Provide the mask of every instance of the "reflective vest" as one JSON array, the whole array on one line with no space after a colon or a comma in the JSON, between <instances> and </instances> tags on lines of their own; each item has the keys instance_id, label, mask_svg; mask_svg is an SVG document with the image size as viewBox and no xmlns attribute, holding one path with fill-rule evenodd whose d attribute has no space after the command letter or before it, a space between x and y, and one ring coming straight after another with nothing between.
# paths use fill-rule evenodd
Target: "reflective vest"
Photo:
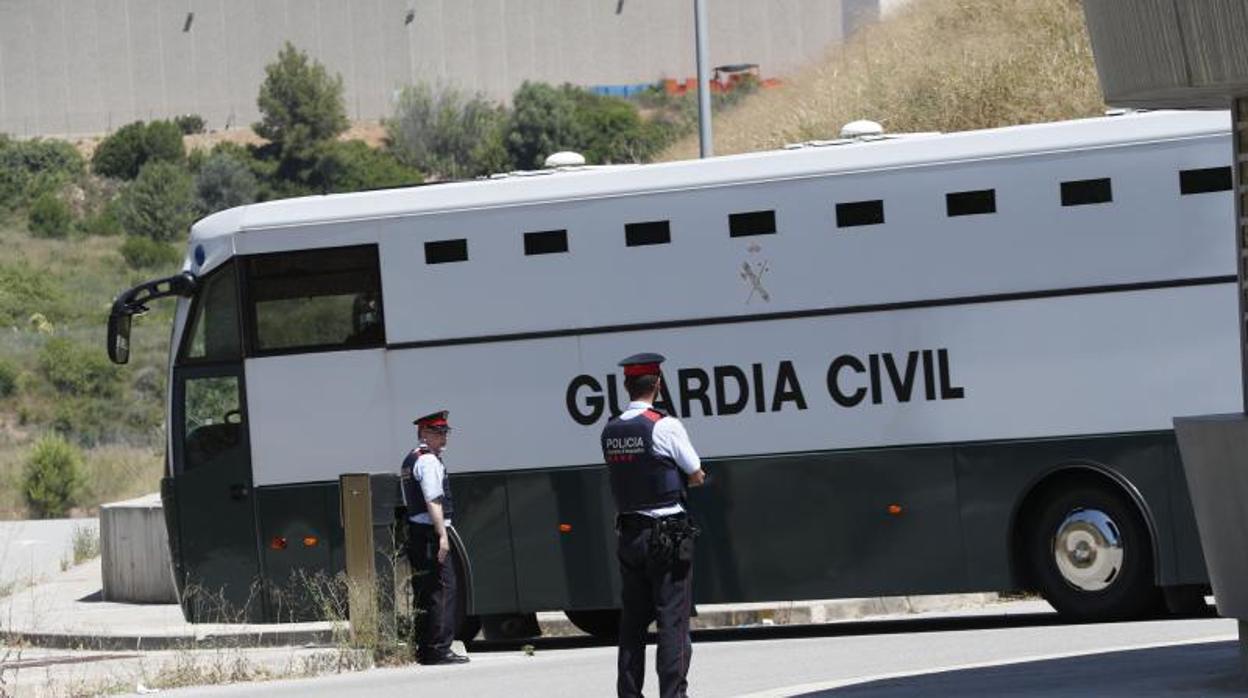
<instances>
[{"instance_id":1,"label":"reflective vest","mask_svg":"<svg viewBox=\"0 0 1248 698\"><path fill-rule=\"evenodd\" d=\"M403 494L408 515L415 516L423 513L428 514L428 506L419 482L414 471L416 461L423 455L432 454L431 450L422 446L413 451L405 458L401 467L401 481ZM449 478L444 467L443 472L442 487L443 495L441 504L444 518L450 519L454 510Z\"/></svg>"},{"instance_id":2,"label":"reflective vest","mask_svg":"<svg viewBox=\"0 0 1248 698\"><path fill-rule=\"evenodd\" d=\"M685 497L684 478L673 458L654 454L653 432L656 423L666 415L651 407L629 421L617 417L609 420L602 433L601 442L604 459L607 463L611 487L617 510L622 513L671 506L683 502Z\"/></svg>"}]
</instances>

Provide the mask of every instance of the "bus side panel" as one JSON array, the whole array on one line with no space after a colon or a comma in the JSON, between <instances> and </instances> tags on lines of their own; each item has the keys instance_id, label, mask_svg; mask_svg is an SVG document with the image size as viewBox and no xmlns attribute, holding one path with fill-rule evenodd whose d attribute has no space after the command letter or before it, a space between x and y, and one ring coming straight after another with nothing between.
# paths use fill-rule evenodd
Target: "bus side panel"
<instances>
[{"instance_id":1,"label":"bus side panel","mask_svg":"<svg viewBox=\"0 0 1248 698\"><path fill-rule=\"evenodd\" d=\"M1185 539L1195 531L1180 520L1191 517L1190 508L1176 516L1172 508L1173 477L1178 468L1172 432L963 446L956 449L962 525L968 540L967 577L974 580L976 589L1011 589L1020 586L1010 569L1011 525L1015 511L1030 488L1048 474L1068 465L1088 465L1116 473L1138 492L1147 509L1156 534L1157 574L1159 584L1171 585L1194 579L1190 560L1181 575L1175 547L1198 545L1197 538Z\"/></svg>"},{"instance_id":2,"label":"bus side panel","mask_svg":"<svg viewBox=\"0 0 1248 698\"><path fill-rule=\"evenodd\" d=\"M951 447L925 447L836 453L822 453L710 462L706 465L712 484L692 491L691 510L704 531L699 541L694 592L699 602L800 599L918 593L939 593L965 589L962 540L958 527Z\"/></svg>"},{"instance_id":3,"label":"bus side panel","mask_svg":"<svg viewBox=\"0 0 1248 698\"><path fill-rule=\"evenodd\" d=\"M591 467L512 473L507 476L510 523L515 549L517 589L520 611L614 608L619 602L619 587L612 505L605 467Z\"/></svg>"},{"instance_id":4,"label":"bus side panel","mask_svg":"<svg viewBox=\"0 0 1248 698\"><path fill-rule=\"evenodd\" d=\"M518 606L515 563L508 513L507 475L501 474L451 475L451 480L456 506L456 511L453 523L464 544L471 569L472 584L469 614L509 613L514 612Z\"/></svg>"}]
</instances>

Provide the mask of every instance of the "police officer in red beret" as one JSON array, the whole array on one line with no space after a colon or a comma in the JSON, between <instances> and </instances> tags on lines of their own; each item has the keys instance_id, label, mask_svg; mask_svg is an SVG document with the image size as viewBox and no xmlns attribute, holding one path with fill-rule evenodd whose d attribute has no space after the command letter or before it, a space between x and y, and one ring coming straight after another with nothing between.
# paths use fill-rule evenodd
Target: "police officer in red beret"
<instances>
[{"instance_id":1,"label":"police officer in red beret","mask_svg":"<svg viewBox=\"0 0 1248 698\"><path fill-rule=\"evenodd\" d=\"M452 548L448 536L454 510L447 472L441 458L450 430L447 411L441 410L413 420L418 432L419 445L404 458L401 468L402 492L409 519L407 553L413 574L412 582L418 616L416 625L417 661L422 664L457 664L469 662L468 657L454 653L451 649L457 622L457 590Z\"/></svg>"},{"instance_id":2,"label":"police officer in red beret","mask_svg":"<svg viewBox=\"0 0 1248 698\"><path fill-rule=\"evenodd\" d=\"M618 655L617 694L622 698L640 698L645 677L645 634L651 619L656 619L658 633L657 668L662 698L685 698L687 690L687 676L691 655L689 620L692 598L692 544L696 529L691 526L685 507L687 486L700 486L706 479L700 460L681 422L653 407L660 392L662 355L647 353L631 356L621 361L630 402L625 411L608 422L600 438L617 512L618 554L622 580L622 607Z\"/></svg>"}]
</instances>

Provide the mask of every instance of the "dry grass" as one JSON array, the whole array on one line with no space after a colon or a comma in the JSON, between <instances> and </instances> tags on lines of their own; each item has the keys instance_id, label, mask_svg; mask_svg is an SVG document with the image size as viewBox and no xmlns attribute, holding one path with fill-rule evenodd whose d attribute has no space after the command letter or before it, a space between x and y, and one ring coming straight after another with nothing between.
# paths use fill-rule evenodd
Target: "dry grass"
<instances>
[{"instance_id":1,"label":"dry grass","mask_svg":"<svg viewBox=\"0 0 1248 698\"><path fill-rule=\"evenodd\" d=\"M1077 0L914 0L889 19L860 31L852 40L831 50L825 60L787 81L784 87L760 93L715 121L715 153L726 154L778 148L787 143L838 137L841 125L857 119L875 120L891 132L958 131L1099 115L1104 109L1081 7ZM673 145L659 159L686 159L698 156L696 136Z\"/></svg>"},{"instance_id":2,"label":"dry grass","mask_svg":"<svg viewBox=\"0 0 1248 698\"><path fill-rule=\"evenodd\" d=\"M158 491L163 470L163 459L161 454L146 448L115 445L108 445L86 450L84 454L84 472L86 479L82 501L81 514L93 513L100 504L128 499ZM27 513L21 489L21 477L29 446L19 441L0 447L0 519L25 518Z\"/></svg>"}]
</instances>

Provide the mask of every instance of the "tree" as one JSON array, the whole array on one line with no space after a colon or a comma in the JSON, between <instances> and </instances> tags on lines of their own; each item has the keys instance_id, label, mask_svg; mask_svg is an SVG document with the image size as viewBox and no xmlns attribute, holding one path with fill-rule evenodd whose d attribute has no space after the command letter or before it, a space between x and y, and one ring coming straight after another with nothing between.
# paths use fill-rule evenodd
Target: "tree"
<instances>
[{"instance_id":1,"label":"tree","mask_svg":"<svg viewBox=\"0 0 1248 698\"><path fill-rule=\"evenodd\" d=\"M203 162L195 179L195 190L196 208L199 215L206 215L222 210L255 202L258 190L257 179L246 164L222 152L209 155Z\"/></svg>"},{"instance_id":2,"label":"tree","mask_svg":"<svg viewBox=\"0 0 1248 698\"><path fill-rule=\"evenodd\" d=\"M153 161L180 162L185 158L185 152L181 130L171 121L154 121L148 124L138 121L122 127L99 143L92 157L92 169L98 175L128 180L134 179L146 163Z\"/></svg>"},{"instance_id":3,"label":"tree","mask_svg":"<svg viewBox=\"0 0 1248 698\"><path fill-rule=\"evenodd\" d=\"M135 180L122 191L119 215L122 226L129 235L137 235L164 242L182 240L194 218L193 182L190 174L182 167L168 162L153 162L144 166Z\"/></svg>"},{"instance_id":4,"label":"tree","mask_svg":"<svg viewBox=\"0 0 1248 698\"><path fill-rule=\"evenodd\" d=\"M479 94L469 97L454 88L434 89L425 83L403 90L393 119L386 121L388 148L402 163L445 179L456 179L481 176L510 169L510 160L503 145L502 136L507 117L506 109Z\"/></svg>"},{"instance_id":5,"label":"tree","mask_svg":"<svg viewBox=\"0 0 1248 698\"><path fill-rule=\"evenodd\" d=\"M40 517L51 517L62 516L77 503L84 486L84 478L82 470L82 456L79 450L57 435L50 435L40 439L31 450L23 470L22 483L23 494L32 513Z\"/></svg>"},{"instance_id":6,"label":"tree","mask_svg":"<svg viewBox=\"0 0 1248 698\"><path fill-rule=\"evenodd\" d=\"M340 74L331 77L324 66L287 42L275 61L265 67L266 76L261 86L257 102L263 119L252 127L258 135L269 140L278 148L282 160L312 160L316 146L344 132L349 125L343 99L343 83Z\"/></svg>"},{"instance_id":7,"label":"tree","mask_svg":"<svg viewBox=\"0 0 1248 698\"><path fill-rule=\"evenodd\" d=\"M542 169L546 156L564 150L575 149L581 139L575 115L576 105L569 92L544 83L536 83L525 81L513 96L513 107L506 142L506 148L516 166L522 169Z\"/></svg>"},{"instance_id":8,"label":"tree","mask_svg":"<svg viewBox=\"0 0 1248 698\"><path fill-rule=\"evenodd\" d=\"M343 142L331 142L324 145L310 175L310 184L325 193L346 192L419 184L423 180L419 172L402 164L391 153L375 150L359 139Z\"/></svg>"}]
</instances>

